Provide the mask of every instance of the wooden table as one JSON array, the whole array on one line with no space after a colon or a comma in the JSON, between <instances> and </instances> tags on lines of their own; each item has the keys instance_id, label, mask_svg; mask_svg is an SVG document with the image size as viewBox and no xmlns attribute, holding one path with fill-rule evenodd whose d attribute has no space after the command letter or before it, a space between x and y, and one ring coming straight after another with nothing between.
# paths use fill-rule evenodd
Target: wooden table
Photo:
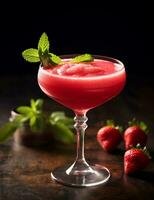
<instances>
[{"instance_id":1,"label":"wooden table","mask_svg":"<svg viewBox=\"0 0 154 200\"><path fill-rule=\"evenodd\" d=\"M93 200L97 199L110 200L121 200L138 199L142 200L146 199L150 200L154 199L154 163L152 159L148 167L137 175L131 177L123 175L123 159L124 149L122 143L119 150L112 154L105 153L98 144L96 140L96 133L100 126L100 122L107 119L114 119L119 123L123 125L127 125L127 121L133 117L144 120L148 123L150 128L148 146L152 155L154 152L154 138L153 133L154 127L153 123L154 119L153 110L154 112L153 104L154 100L153 87L145 84L141 88L139 83L128 83L128 85L125 89L122 94L104 105L89 112L89 127L86 134L86 142L85 146L86 156L89 163L96 163L108 167L112 175L110 179L106 184L95 187L83 188L74 188L61 185L51 180L50 173L56 167L65 164L70 164L74 161L75 155L75 145L66 146L58 144L42 148L30 148L16 144L12 138L0 145L0 200L45 200L49 199L56 200L71 199L78 200ZM11 92L7 91L0 87L2 97L0 101L0 112L1 110L0 121L1 125L7 120L11 109L15 106L23 104L31 97L31 94L36 97L40 96L45 98L35 85L30 92L28 87L24 88L24 95L19 96L17 93L13 97ZM24 80L33 84L33 80L28 77L21 81L15 78L9 79L10 83L8 87L12 84L13 91L16 91L15 85L20 82L18 89L21 93ZM46 98L46 104L53 110L63 109L69 112L68 110L52 101L52 106ZM7 79L1 81L7 83ZM73 112L69 114L73 116Z\"/></svg>"}]
</instances>

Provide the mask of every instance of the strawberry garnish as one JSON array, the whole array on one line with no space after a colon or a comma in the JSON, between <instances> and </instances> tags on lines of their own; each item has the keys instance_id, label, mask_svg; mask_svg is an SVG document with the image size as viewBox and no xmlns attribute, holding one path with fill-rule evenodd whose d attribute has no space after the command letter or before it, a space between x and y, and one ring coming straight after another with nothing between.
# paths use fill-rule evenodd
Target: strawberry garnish
<instances>
[{"instance_id":1,"label":"strawberry garnish","mask_svg":"<svg viewBox=\"0 0 154 200\"><path fill-rule=\"evenodd\" d=\"M129 127L125 130L124 135L125 149L127 150L134 146L135 146L139 143L142 147L146 146L147 140L147 134L148 130L147 129L147 125L142 121L140 122L135 119L134 119L130 122L129 123Z\"/></svg>"},{"instance_id":2,"label":"strawberry garnish","mask_svg":"<svg viewBox=\"0 0 154 200\"><path fill-rule=\"evenodd\" d=\"M112 152L120 143L122 141L122 137L121 133L122 131L122 127L118 126L115 126L114 122L112 120L108 120L105 126L100 129L97 134L97 140L100 145L104 150L108 152Z\"/></svg>"},{"instance_id":3,"label":"strawberry garnish","mask_svg":"<svg viewBox=\"0 0 154 200\"><path fill-rule=\"evenodd\" d=\"M126 151L124 155L124 173L128 175L133 174L133 173L141 170L147 167L147 166L149 162L151 157L150 156L145 146L143 149L140 145L138 145L134 148L132 148Z\"/></svg>"}]
</instances>

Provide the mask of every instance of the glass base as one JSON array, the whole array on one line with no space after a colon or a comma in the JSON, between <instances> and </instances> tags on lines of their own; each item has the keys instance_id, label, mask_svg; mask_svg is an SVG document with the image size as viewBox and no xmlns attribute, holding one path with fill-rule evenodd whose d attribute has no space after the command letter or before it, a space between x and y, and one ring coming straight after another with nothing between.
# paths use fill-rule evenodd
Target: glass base
<instances>
[{"instance_id":1,"label":"glass base","mask_svg":"<svg viewBox=\"0 0 154 200\"><path fill-rule=\"evenodd\" d=\"M93 166L89 166L91 167L93 172L89 173L82 175L81 172L79 175L67 174L68 165L66 168L65 166L63 167L56 168L51 174L52 179L60 183L68 186L79 187L86 187L95 186L107 182L111 175L108 169L100 165L97 165Z\"/></svg>"}]
</instances>

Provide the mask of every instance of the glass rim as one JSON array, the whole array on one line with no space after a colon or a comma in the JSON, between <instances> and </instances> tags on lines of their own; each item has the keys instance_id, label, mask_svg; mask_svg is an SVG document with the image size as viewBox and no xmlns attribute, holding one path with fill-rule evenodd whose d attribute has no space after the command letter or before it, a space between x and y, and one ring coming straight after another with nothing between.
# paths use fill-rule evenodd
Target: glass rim
<instances>
[{"instance_id":1,"label":"glass rim","mask_svg":"<svg viewBox=\"0 0 154 200\"><path fill-rule=\"evenodd\" d=\"M104 77L105 78L113 76L120 73L121 71L125 70L124 64L119 60L115 58L107 56L99 55L91 55L95 58L93 59L97 59L109 61L116 64L120 65L121 68L111 74L95 76L94 77L90 77L90 79L96 79ZM79 55L82 55L80 54L65 54L67 55L63 54L65 55L60 55L58 56L62 59L69 59ZM43 72L48 74L51 75L51 73L46 70L44 70L41 63L40 62L39 69L39 70L43 71ZM73 77L69 76L69 79L89 79L89 77ZM68 78L68 76L61 76L56 74L52 74L52 76L54 76L64 78Z\"/></svg>"},{"instance_id":2,"label":"glass rim","mask_svg":"<svg viewBox=\"0 0 154 200\"><path fill-rule=\"evenodd\" d=\"M98 59L105 60L115 63L119 64L122 68L123 70L124 66L123 62L118 59L117 59L113 57L101 55L96 54L92 54L92 55L94 58L95 60L95 58ZM75 54L66 54L62 55L64 54L60 55L58 56L63 59L72 58L79 55L83 55L81 54L77 54L79 53ZM122 69L118 70L119 71Z\"/></svg>"}]
</instances>

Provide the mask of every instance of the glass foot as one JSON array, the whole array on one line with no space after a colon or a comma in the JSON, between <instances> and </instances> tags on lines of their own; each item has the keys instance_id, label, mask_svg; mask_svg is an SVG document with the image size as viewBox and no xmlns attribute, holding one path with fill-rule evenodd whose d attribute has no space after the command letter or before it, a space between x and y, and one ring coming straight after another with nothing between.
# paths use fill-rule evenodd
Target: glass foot
<instances>
[{"instance_id":1,"label":"glass foot","mask_svg":"<svg viewBox=\"0 0 154 200\"><path fill-rule=\"evenodd\" d=\"M84 187L95 186L107 182L110 177L110 173L108 169L100 165L96 165L92 166L89 166L92 168L92 172L90 173L85 174L85 172L83 176L81 172L79 175L68 174L67 172L68 166L66 167L60 167L55 169L51 174L52 179L62 184L70 186L79 187Z\"/></svg>"}]
</instances>

